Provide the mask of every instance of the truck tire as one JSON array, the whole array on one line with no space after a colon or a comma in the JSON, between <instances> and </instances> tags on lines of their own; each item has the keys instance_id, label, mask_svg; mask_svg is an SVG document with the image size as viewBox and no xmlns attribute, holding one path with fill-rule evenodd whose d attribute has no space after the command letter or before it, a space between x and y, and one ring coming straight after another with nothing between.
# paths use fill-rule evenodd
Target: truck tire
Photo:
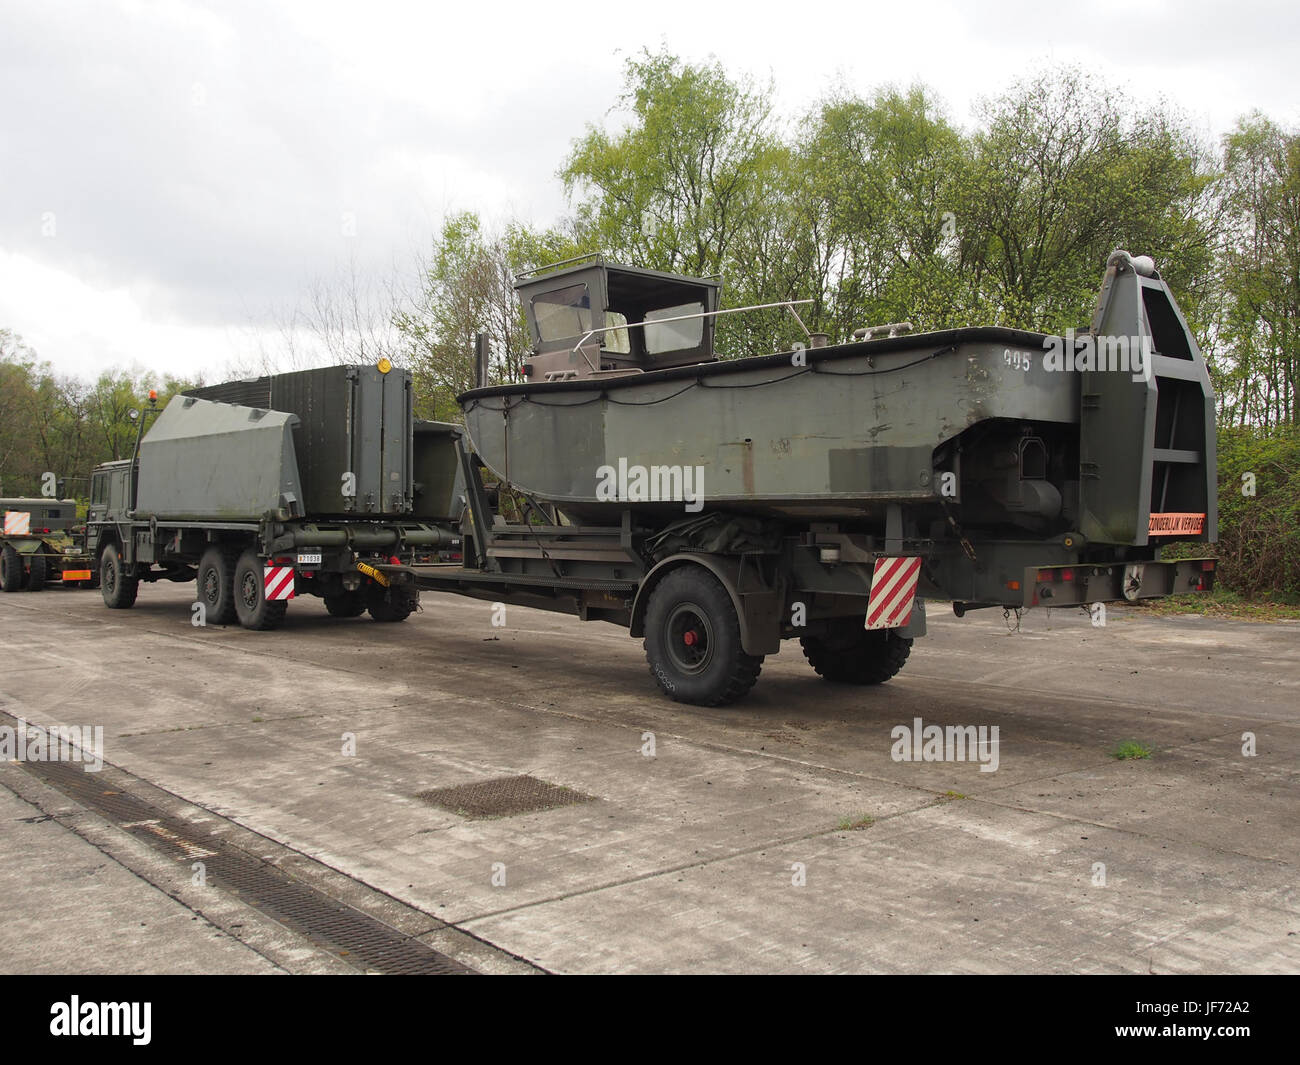
<instances>
[{"instance_id":1,"label":"truck tire","mask_svg":"<svg viewBox=\"0 0 1300 1065\"><path fill-rule=\"evenodd\" d=\"M44 548L39 548L37 553L33 554L30 559L27 586L27 591L38 592L44 589L48 574L48 558L40 552Z\"/></svg>"},{"instance_id":2,"label":"truck tire","mask_svg":"<svg viewBox=\"0 0 1300 1065\"><path fill-rule=\"evenodd\" d=\"M718 579L701 567L691 566L670 571L653 590L647 607L644 646L651 674L662 691L675 701L706 706L724 705L743 697L756 682L764 658L743 652L739 620L730 595Z\"/></svg>"},{"instance_id":3,"label":"truck tire","mask_svg":"<svg viewBox=\"0 0 1300 1065\"><path fill-rule=\"evenodd\" d=\"M866 630L861 619L843 619L824 635L800 637L803 654L819 675L828 681L860 685L881 684L896 675L909 657L913 639L900 636L892 629Z\"/></svg>"},{"instance_id":4,"label":"truck tire","mask_svg":"<svg viewBox=\"0 0 1300 1065\"><path fill-rule=\"evenodd\" d=\"M15 548L10 544L5 544L0 551L0 591L7 592L17 592L22 588L25 576L21 557Z\"/></svg>"},{"instance_id":5,"label":"truck tire","mask_svg":"<svg viewBox=\"0 0 1300 1065\"><path fill-rule=\"evenodd\" d=\"M394 623L405 621L415 609L418 599L393 590L384 595L374 595L369 601L367 608L372 619L378 622Z\"/></svg>"},{"instance_id":6,"label":"truck tire","mask_svg":"<svg viewBox=\"0 0 1300 1065\"><path fill-rule=\"evenodd\" d=\"M99 569L101 593L106 606L112 609L126 609L134 606L138 593L139 583L136 578L126 576L117 545L110 543L105 546L101 555Z\"/></svg>"},{"instance_id":7,"label":"truck tire","mask_svg":"<svg viewBox=\"0 0 1300 1065\"><path fill-rule=\"evenodd\" d=\"M275 629L282 624L288 607L288 600L267 601L265 597L263 562L255 550L249 547L239 558L235 568L234 581L235 611L239 622L246 629L264 631Z\"/></svg>"},{"instance_id":8,"label":"truck tire","mask_svg":"<svg viewBox=\"0 0 1300 1065\"><path fill-rule=\"evenodd\" d=\"M359 616L367 610L365 601L360 593L356 591L324 596L324 602L328 613L333 617L354 618Z\"/></svg>"},{"instance_id":9,"label":"truck tire","mask_svg":"<svg viewBox=\"0 0 1300 1065\"><path fill-rule=\"evenodd\" d=\"M213 543L206 549L201 558L196 576L196 601L203 604L206 624L226 626L236 622L235 597L235 571L239 555L238 549Z\"/></svg>"}]
</instances>

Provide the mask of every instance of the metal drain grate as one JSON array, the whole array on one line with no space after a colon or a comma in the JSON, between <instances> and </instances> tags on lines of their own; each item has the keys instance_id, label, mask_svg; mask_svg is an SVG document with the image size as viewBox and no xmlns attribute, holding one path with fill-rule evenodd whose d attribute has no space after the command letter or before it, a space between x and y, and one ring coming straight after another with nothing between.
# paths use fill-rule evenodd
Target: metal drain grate
<instances>
[{"instance_id":1,"label":"metal drain grate","mask_svg":"<svg viewBox=\"0 0 1300 1065\"><path fill-rule=\"evenodd\" d=\"M64 794L106 816L122 828L178 861L204 861L209 883L224 890L359 969L392 974L468 974L474 971L441 953L350 906L333 899L267 863L238 851L204 828L175 818L141 798L107 786L102 775L87 773L72 763L22 763L23 767Z\"/></svg>"},{"instance_id":2,"label":"metal drain grate","mask_svg":"<svg viewBox=\"0 0 1300 1065\"><path fill-rule=\"evenodd\" d=\"M500 817L545 810L593 801L596 797L526 775L520 775L419 792L415 797L425 802L468 818Z\"/></svg>"}]
</instances>

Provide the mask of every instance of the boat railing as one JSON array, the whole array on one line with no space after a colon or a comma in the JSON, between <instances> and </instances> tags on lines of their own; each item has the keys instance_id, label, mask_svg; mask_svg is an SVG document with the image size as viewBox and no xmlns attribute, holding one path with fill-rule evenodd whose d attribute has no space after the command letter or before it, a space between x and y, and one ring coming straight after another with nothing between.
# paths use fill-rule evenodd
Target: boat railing
<instances>
[{"instance_id":1,"label":"boat railing","mask_svg":"<svg viewBox=\"0 0 1300 1065\"><path fill-rule=\"evenodd\" d=\"M583 349L588 342L596 336L615 331L718 316L744 312L780 308L788 309L810 341L813 336L794 307L814 303L812 299L782 301L742 307L700 312L690 314L603 327L589 330L577 343L570 353L581 355L594 374L600 369L594 364Z\"/></svg>"}]
</instances>

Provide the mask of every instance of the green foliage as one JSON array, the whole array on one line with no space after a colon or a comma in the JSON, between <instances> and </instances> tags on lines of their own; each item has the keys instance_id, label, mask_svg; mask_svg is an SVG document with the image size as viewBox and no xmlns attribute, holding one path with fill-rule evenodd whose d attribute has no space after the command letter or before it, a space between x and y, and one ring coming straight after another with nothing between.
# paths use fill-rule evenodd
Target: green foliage
<instances>
[{"instance_id":1,"label":"green foliage","mask_svg":"<svg viewBox=\"0 0 1300 1065\"><path fill-rule=\"evenodd\" d=\"M1220 527L1218 580L1232 590L1257 598L1275 592L1291 597L1300 596L1300 475L1300 426L1290 425L1266 433L1252 428L1230 427L1220 429L1218 446Z\"/></svg>"},{"instance_id":2,"label":"green foliage","mask_svg":"<svg viewBox=\"0 0 1300 1065\"><path fill-rule=\"evenodd\" d=\"M127 412L144 407L150 388L158 389L160 406L187 384L168 377L161 382L150 373L130 374L119 370L105 371L94 383L56 374L9 330L0 330L0 495L39 495L44 473L53 472L67 495L85 498L90 470L97 463L130 455L137 429Z\"/></svg>"},{"instance_id":3,"label":"green foliage","mask_svg":"<svg viewBox=\"0 0 1300 1065\"><path fill-rule=\"evenodd\" d=\"M1285 132L1257 112L1240 120L1235 130L1225 138L1223 199L1225 240L1221 258L1222 286L1222 335L1226 356L1217 379L1225 415L1232 424L1270 426L1297 423L1300 412L1300 134Z\"/></svg>"},{"instance_id":4,"label":"green foliage","mask_svg":"<svg viewBox=\"0 0 1300 1065\"><path fill-rule=\"evenodd\" d=\"M489 234L475 212L461 212L446 219L421 272L419 293L413 303L394 312L394 323L400 338L402 360L413 372L418 416L446 421L459 421L462 413L454 397L474 386L474 358L476 333L486 333L489 341L489 382L519 381L522 356L529 346L524 318L512 286L517 272L579 253L572 239L556 231L538 232L514 222L499 234Z\"/></svg>"},{"instance_id":5,"label":"green foliage","mask_svg":"<svg viewBox=\"0 0 1300 1065\"><path fill-rule=\"evenodd\" d=\"M1111 753L1111 757L1120 760L1138 760L1149 759L1152 753L1151 749L1134 740L1127 740L1118 744Z\"/></svg>"}]
</instances>

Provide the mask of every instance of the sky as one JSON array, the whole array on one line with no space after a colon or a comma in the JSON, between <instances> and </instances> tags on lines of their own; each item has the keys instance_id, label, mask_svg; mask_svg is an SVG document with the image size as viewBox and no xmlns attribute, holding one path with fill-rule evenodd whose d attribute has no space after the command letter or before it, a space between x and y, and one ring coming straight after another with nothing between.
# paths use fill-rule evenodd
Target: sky
<instances>
[{"instance_id":1,"label":"sky","mask_svg":"<svg viewBox=\"0 0 1300 1065\"><path fill-rule=\"evenodd\" d=\"M719 59L731 74L773 81L780 111L793 121L834 86L858 92L922 82L936 92L957 124L972 126L978 103L1043 70L1072 65L1141 101L1163 98L1207 137L1217 137L1253 108L1291 129L1300 126L1300 7L1292 3L1126 2L840 3L806 0L797 5L657 2L463 4L265 0L206 4L179 0L0 0L0 326L17 332L56 372L91 377L113 366L213 381L273 346L312 288L350 271L376 279L407 276L448 212L472 209L496 225L515 218L541 226L555 222L567 207L556 171L589 124L613 124L626 61L642 49L666 47L687 60Z\"/></svg>"}]
</instances>

